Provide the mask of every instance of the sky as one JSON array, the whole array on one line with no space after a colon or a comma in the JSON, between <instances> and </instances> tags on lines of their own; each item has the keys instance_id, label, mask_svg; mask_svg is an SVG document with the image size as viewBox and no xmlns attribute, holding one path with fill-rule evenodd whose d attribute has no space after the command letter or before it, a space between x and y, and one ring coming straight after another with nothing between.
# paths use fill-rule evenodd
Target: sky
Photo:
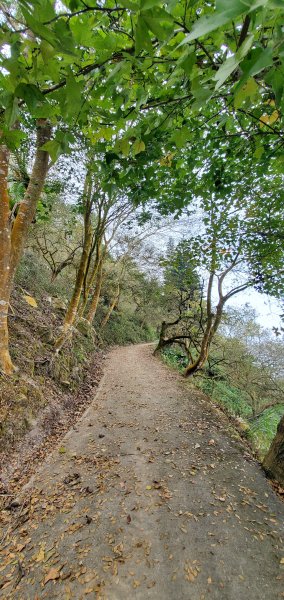
<instances>
[{"instance_id":1,"label":"sky","mask_svg":"<svg viewBox=\"0 0 284 600\"><path fill-rule=\"evenodd\" d=\"M281 324L280 314L283 313L283 309L277 300L265 294L260 293L255 290L251 289L236 295L228 304L228 306L232 306L236 308L241 308L244 304L248 303L257 311L258 315L257 319L260 325L265 328L279 327Z\"/></svg>"}]
</instances>

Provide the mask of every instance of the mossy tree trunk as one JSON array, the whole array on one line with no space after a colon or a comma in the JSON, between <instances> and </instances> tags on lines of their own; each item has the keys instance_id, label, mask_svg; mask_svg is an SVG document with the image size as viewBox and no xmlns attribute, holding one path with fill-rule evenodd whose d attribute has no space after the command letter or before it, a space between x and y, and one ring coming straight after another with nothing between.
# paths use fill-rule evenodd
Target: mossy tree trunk
<instances>
[{"instance_id":1,"label":"mossy tree trunk","mask_svg":"<svg viewBox=\"0 0 284 600\"><path fill-rule=\"evenodd\" d=\"M6 374L11 374L13 371L13 365L11 360L9 351L8 318L10 278L11 237L9 200L7 186L9 155L8 149L3 144L0 148L0 360L1 370Z\"/></svg>"},{"instance_id":2,"label":"mossy tree trunk","mask_svg":"<svg viewBox=\"0 0 284 600\"><path fill-rule=\"evenodd\" d=\"M273 440L269 450L263 461L263 466L268 475L272 478L277 480L284 486L284 415L280 421L278 426L276 435Z\"/></svg>"},{"instance_id":3,"label":"mossy tree trunk","mask_svg":"<svg viewBox=\"0 0 284 600\"><path fill-rule=\"evenodd\" d=\"M75 283L73 293L68 306L64 321L63 327L64 331L68 330L73 324L77 315L78 308L80 301L83 288L84 280L86 274L86 270L90 255L92 243L92 225L91 221L92 207L92 184L87 172L84 189L84 204L85 208L84 215L84 235L83 246Z\"/></svg>"},{"instance_id":4,"label":"mossy tree trunk","mask_svg":"<svg viewBox=\"0 0 284 600\"><path fill-rule=\"evenodd\" d=\"M103 266L104 262L103 257L102 257L99 264L97 274L95 289L86 318L87 322L88 321L91 325L93 321L96 314L99 301L100 297L103 278Z\"/></svg>"},{"instance_id":5,"label":"mossy tree trunk","mask_svg":"<svg viewBox=\"0 0 284 600\"><path fill-rule=\"evenodd\" d=\"M100 328L104 328L108 322L111 316L113 311L116 307L119 301L120 293L120 286L118 282L116 293L113 298L112 302L110 304L106 314L103 319L101 323Z\"/></svg>"},{"instance_id":6,"label":"mossy tree trunk","mask_svg":"<svg viewBox=\"0 0 284 600\"><path fill-rule=\"evenodd\" d=\"M83 195L84 215L84 236L81 256L72 295L65 315L62 332L55 342L55 349L57 353L59 352L67 340L72 334L72 327L76 319L81 298L84 282L92 248L92 238L93 234L92 227L92 208L93 204L92 189L92 181L88 171L85 178Z\"/></svg>"},{"instance_id":7,"label":"mossy tree trunk","mask_svg":"<svg viewBox=\"0 0 284 600\"><path fill-rule=\"evenodd\" d=\"M9 204L8 185L9 152L5 146L1 144L0 151L0 264L1 273L0 294L0 370L8 375L12 373L14 369L9 350L8 317L8 309L16 270L22 255L30 224L34 219L37 203L41 195L48 170L49 154L41 148L51 138L51 127L45 119L39 119L37 123L36 151L31 174L27 188L16 217L13 223Z\"/></svg>"}]
</instances>

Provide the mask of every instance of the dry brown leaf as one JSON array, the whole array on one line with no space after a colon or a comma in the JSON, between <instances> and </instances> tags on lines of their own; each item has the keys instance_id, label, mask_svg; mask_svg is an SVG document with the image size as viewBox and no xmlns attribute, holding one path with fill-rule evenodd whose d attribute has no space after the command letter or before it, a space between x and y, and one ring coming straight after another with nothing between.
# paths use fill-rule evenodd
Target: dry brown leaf
<instances>
[{"instance_id":1,"label":"dry brown leaf","mask_svg":"<svg viewBox=\"0 0 284 600\"><path fill-rule=\"evenodd\" d=\"M41 546L39 552L36 557L36 562L40 562L44 560L45 556L45 553L44 546Z\"/></svg>"},{"instance_id":2,"label":"dry brown leaf","mask_svg":"<svg viewBox=\"0 0 284 600\"><path fill-rule=\"evenodd\" d=\"M38 306L36 301L32 296L28 295L23 295L23 297L28 304L34 308L37 308Z\"/></svg>"},{"instance_id":3,"label":"dry brown leaf","mask_svg":"<svg viewBox=\"0 0 284 600\"><path fill-rule=\"evenodd\" d=\"M43 582L43 585L46 585L49 581L59 579L60 575L60 569L56 568L57 567L52 567L46 575Z\"/></svg>"}]
</instances>

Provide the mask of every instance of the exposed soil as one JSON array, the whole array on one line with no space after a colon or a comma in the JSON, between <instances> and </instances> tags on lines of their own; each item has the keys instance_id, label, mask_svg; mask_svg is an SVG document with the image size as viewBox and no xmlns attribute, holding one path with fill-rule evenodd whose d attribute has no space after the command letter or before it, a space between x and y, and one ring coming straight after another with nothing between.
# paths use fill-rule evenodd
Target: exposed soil
<instances>
[{"instance_id":1,"label":"exposed soil","mask_svg":"<svg viewBox=\"0 0 284 600\"><path fill-rule=\"evenodd\" d=\"M108 357L105 374L93 403L73 429L68 433L19 497L3 510L1 586L0 597L24 600L86 598L113 600L151 599L164 600L270 600L283 598L284 566L284 553L281 549L283 505L274 493L257 462L252 459L224 415L212 407L200 393L196 392L181 378L152 356L152 346L141 345L113 350Z\"/></svg>"},{"instance_id":2,"label":"exposed soil","mask_svg":"<svg viewBox=\"0 0 284 600\"><path fill-rule=\"evenodd\" d=\"M84 378L76 393L62 389L52 381L52 387L46 384L46 399L47 403L44 408L38 407L38 416L33 421L33 425L23 436L21 441L16 440L14 445L8 444L0 454L0 506L6 503L6 496L16 494L30 478L44 459L54 448L63 436L77 421L91 403L102 376L105 355L101 350L93 353L88 368L84 368Z\"/></svg>"},{"instance_id":3,"label":"exposed soil","mask_svg":"<svg viewBox=\"0 0 284 600\"><path fill-rule=\"evenodd\" d=\"M67 432L83 413L92 400L102 374L102 368L104 353L99 349L90 332L75 330L72 338L66 345L63 352L55 357L54 342L62 324L63 314L63 300L56 297L48 297L46 292L36 294L37 307L30 305L25 299L27 291L16 284L14 291L9 325L11 353L18 370L10 378L0 374L0 508L5 494L10 494L21 488L44 458L56 445L57 441Z\"/></svg>"}]
</instances>

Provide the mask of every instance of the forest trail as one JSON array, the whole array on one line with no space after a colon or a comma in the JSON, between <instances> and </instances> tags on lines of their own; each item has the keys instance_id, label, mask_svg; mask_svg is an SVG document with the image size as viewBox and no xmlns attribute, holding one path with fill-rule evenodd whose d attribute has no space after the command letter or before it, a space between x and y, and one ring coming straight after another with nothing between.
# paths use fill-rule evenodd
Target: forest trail
<instances>
[{"instance_id":1,"label":"forest trail","mask_svg":"<svg viewBox=\"0 0 284 600\"><path fill-rule=\"evenodd\" d=\"M284 568L281 544L283 505L274 494L257 463L251 460L223 414L212 407L182 379L153 357L150 344L114 349L108 356L105 373L93 403L75 427L70 431L33 479L24 495L25 500L7 520L8 527L1 555L1 586L0 597L30 600L59 598L65 600L87 598L111 600L153 599L166 600L269 600L283 598Z\"/></svg>"}]
</instances>

